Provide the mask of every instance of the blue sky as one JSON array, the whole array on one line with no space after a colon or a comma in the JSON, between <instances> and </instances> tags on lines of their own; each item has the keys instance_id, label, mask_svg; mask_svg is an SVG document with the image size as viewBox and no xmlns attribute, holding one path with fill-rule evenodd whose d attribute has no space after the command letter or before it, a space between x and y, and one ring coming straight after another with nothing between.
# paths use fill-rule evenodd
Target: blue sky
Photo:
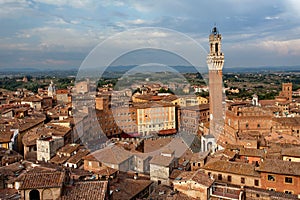
<instances>
[{"instance_id":1,"label":"blue sky","mask_svg":"<svg viewBox=\"0 0 300 200\"><path fill-rule=\"evenodd\" d=\"M277 66L285 65L289 66L300 65L300 1L296 0L189 0L185 1L181 0L130 0L126 1L112 0L0 0L0 68L18 68L22 67L57 68L79 67L82 61L95 46L114 34L140 27L163 27L184 33L198 42L208 51L208 34L215 22L223 36L223 49L226 61L225 67ZM123 64L132 64L129 59ZM114 51L113 47L108 51Z\"/></svg>"}]
</instances>

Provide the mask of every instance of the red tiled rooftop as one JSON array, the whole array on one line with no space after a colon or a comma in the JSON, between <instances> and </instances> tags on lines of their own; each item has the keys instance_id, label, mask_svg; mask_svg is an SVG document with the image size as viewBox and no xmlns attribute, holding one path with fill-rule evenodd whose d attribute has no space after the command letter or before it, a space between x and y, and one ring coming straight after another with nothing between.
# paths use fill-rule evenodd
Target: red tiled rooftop
<instances>
[{"instance_id":1,"label":"red tiled rooftop","mask_svg":"<svg viewBox=\"0 0 300 200\"><path fill-rule=\"evenodd\" d=\"M252 176L256 177L260 177L259 173L256 171L255 170L255 166L251 164L243 163L232 162L228 161L220 160L211 160L213 161L209 161L203 168L206 170L216 171L219 172L230 173L239 175Z\"/></svg>"},{"instance_id":2,"label":"red tiled rooftop","mask_svg":"<svg viewBox=\"0 0 300 200\"><path fill-rule=\"evenodd\" d=\"M60 198L58 199L63 200L88 200L86 199L95 200L105 200L107 196L108 184L108 182L106 181L88 181L84 182L76 182L71 188L67 189L64 195Z\"/></svg>"},{"instance_id":3,"label":"red tiled rooftop","mask_svg":"<svg viewBox=\"0 0 300 200\"><path fill-rule=\"evenodd\" d=\"M300 176L300 164L299 162L295 162L285 161L277 159L265 159L261 164L258 169L258 171L271 173L278 174L288 175L295 176Z\"/></svg>"},{"instance_id":4,"label":"red tiled rooftop","mask_svg":"<svg viewBox=\"0 0 300 200\"><path fill-rule=\"evenodd\" d=\"M65 178L65 174L66 173L57 171L58 172L51 172L29 173L25 174L23 181L20 188L21 190L28 189L50 188L52 188L62 187Z\"/></svg>"}]
</instances>

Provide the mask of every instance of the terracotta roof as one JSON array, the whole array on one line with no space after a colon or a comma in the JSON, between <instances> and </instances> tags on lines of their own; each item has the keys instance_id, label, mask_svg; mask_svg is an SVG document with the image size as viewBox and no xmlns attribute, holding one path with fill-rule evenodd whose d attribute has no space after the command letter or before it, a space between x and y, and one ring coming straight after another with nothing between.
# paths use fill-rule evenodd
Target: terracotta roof
<instances>
[{"instance_id":1,"label":"terracotta roof","mask_svg":"<svg viewBox=\"0 0 300 200\"><path fill-rule=\"evenodd\" d=\"M209 156L210 152L208 151L205 152L193 153L191 159L190 157L191 162L198 162L202 160L203 160Z\"/></svg>"},{"instance_id":2,"label":"terracotta roof","mask_svg":"<svg viewBox=\"0 0 300 200\"><path fill-rule=\"evenodd\" d=\"M173 156L171 157L159 155L155 155L150 161L150 164L156 164L154 165L164 166L166 167L170 165L174 158Z\"/></svg>"},{"instance_id":3,"label":"terracotta roof","mask_svg":"<svg viewBox=\"0 0 300 200\"><path fill-rule=\"evenodd\" d=\"M118 181L114 182L111 183L110 188L112 190L113 190L112 196L111 196L113 200L119 200L132 199L138 194L143 191L153 183L152 181L148 180L143 180L139 179L135 180L131 178L123 178ZM118 189L118 191L115 190Z\"/></svg>"},{"instance_id":4,"label":"terracotta roof","mask_svg":"<svg viewBox=\"0 0 300 200\"><path fill-rule=\"evenodd\" d=\"M281 155L284 156L299 157L300 157L300 147L295 147L293 148L288 148L282 149L282 151Z\"/></svg>"},{"instance_id":5,"label":"terracotta roof","mask_svg":"<svg viewBox=\"0 0 300 200\"><path fill-rule=\"evenodd\" d=\"M13 124L13 128L17 129L21 132L28 130L34 127L39 124L44 122L46 118L44 114L40 114L42 115L36 115L29 117L21 119L16 120Z\"/></svg>"},{"instance_id":6,"label":"terracotta roof","mask_svg":"<svg viewBox=\"0 0 300 200\"><path fill-rule=\"evenodd\" d=\"M206 174L202 172L200 172L199 170L197 171L192 175L191 180L192 180L207 187L210 187L214 182L214 180L213 180Z\"/></svg>"},{"instance_id":7,"label":"terracotta roof","mask_svg":"<svg viewBox=\"0 0 300 200\"><path fill-rule=\"evenodd\" d=\"M14 200L20 199L20 195L18 191L19 190L8 188L4 189L0 189L0 199L3 200L11 200L16 199Z\"/></svg>"},{"instance_id":8,"label":"terracotta roof","mask_svg":"<svg viewBox=\"0 0 300 200\"><path fill-rule=\"evenodd\" d=\"M0 157L4 157L17 156L21 156L22 157L20 154L13 150L8 149L1 147L0 148Z\"/></svg>"},{"instance_id":9,"label":"terracotta roof","mask_svg":"<svg viewBox=\"0 0 300 200\"><path fill-rule=\"evenodd\" d=\"M261 104L261 106L275 105L276 104L276 100L259 100L259 104Z\"/></svg>"},{"instance_id":10,"label":"terracotta roof","mask_svg":"<svg viewBox=\"0 0 300 200\"><path fill-rule=\"evenodd\" d=\"M169 186L163 185L159 185L155 187L153 192L149 195L148 199L163 200L199 200L197 198L193 198L184 194L180 192L174 192L173 188ZM160 194L160 192L163 192L163 194Z\"/></svg>"},{"instance_id":11,"label":"terracotta roof","mask_svg":"<svg viewBox=\"0 0 300 200\"><path fill-rule=\"evenodd\" d=\"M118 170L108 167L104 166L102 167L96 171L94 171L95 174L109 176L117 172Z\"/></svg>"},{"instance_id":12,"label":"terracotta roof","mask_svg":"<svg viewBox=\"0 0 300 200\"><path fill-rule=\"evenodd\" d=\"M74 143L72 144L68 144L60 148L57 152L57 154L63 154L65 153L70 154L77 150L78 150L78 149L80 146L80 144L76 144Z\"/></svg>"},{"instance_id":13,"label":"terracotta roof","mask_svg":"<svg viewBox=\"0 0 300 200\"><path fill-rule=\"evenodd\" d=\"M147 102L145 103L135 103L133 104L135 108L140 109L144 109L158 107L173 107L175 106L171 103L163 102Z\"/></svg>"},{"instance_id":14,"label":"terracotta roof","mask_svg":"<svg viewBox=\"0 0 300 200\"><path fill-rule=\"evenodd\" d=\"M233 159L236 155L236 153L235 152L230 150L231 149L224 149L222 153L224 156L230 159Z\"/></svg>"},{"instance_id":15,"label":"terracotta roof","mask_svg":"<svg viewBox=\"0 0 300 200\"><path fill-rule=\"evenodd\" d=\"M178 133L177 132L177 130L175 129L170 129L166 130L159 130L158 135L170 135Z\"/></svg>"},{"instance_id":16,"label":"terracotta roof","mask_svg":"<svg viewBox=\"0 0 300 200\"><path fill-rule=\"evenodd\" d=\"M56 94L68 94L70 92L67 90L62 90L64 89L60 90L56 90Z\"/></svg>"},{"instance_id":17,"label":"terracotta roof","mask_svg":"<svg viewBox=\"0 0 300 200\"><path fill-rule=\"evenodd\" d=\"M42 134L38 134L38 132L31 132L27 133L23 136L22 141L23 145L28 146L36 145L36 140L42 136Z\"/></svg>"},{"instance_id":18,"label":"terracotta roof","mask_svg":"<svg viewBox=\"0 0 300 200\"><path fill-rule=\"evenodd\" d=\"M245 163L240 163L227 161L221 160L215 160L207 163L203 168L203 169L213 171L228 173L236 174L238 175L251 176L260 177L260 174L256 171L255 170L255 166L251 164Z\"/></svg>"},{"instance_id":19,"label":"terracotta roof","mask_svg":"<svg viewBox=\"0 0 300 200\"><path fill-rule=\"evenodd\" d=\"M73 168L69 168L71 175L82 176L92 176L93 174L92 172L82 169L75 168L77 169Z\"/></svg>"},{"instance_id":20,"label":"terracotta roof","mask_svg":"<svg viewBox=\"0 0 300 200\"><path fill-rule=\"evenodd\" d=\"M69 163L71 163L76 164L82 160L84 156L87 156L85 155L89 154L89 150L84 149L80 149L76 154L70 157L67 161Z\"/></svg>"},{"instance_id":21,"label":"terracotta roof","mask_svg":"<svg viewBox=\"0 0 300 200\"><path fill-rule=\"evenodd\" d=\"M24 168L24 166L18 162L15 162L15 163L0 167L0 174L3 174L9 176L15 176L15 173L20 173Z\"/></svg>"},{"instance_id":22,"label":"terracotta roof","mask_svg":"<svg viewBox=\"0 0 300 200\"><path fill-rule=\"evenodd\" d=\"M67 123L74 124L74 118L73 117L69 117L67 118L66 118L62 120L55 120L51 121L53 125L54 124Z\"/></svg>"},{"instance_id":23,"label":"terracotta roof","mask_svg":"<svg viewBox=\"0 0 300 200\"><path fill-rule=\"evenodd\" d=\"M47 172L33 173L29 173L25 174L22 185L21 184L20 190L30 189L49 188L53 188L62 187L65 178L65 174L66 173L57 171L58 172Z\"/></svg>"},{"instance_id":24,"label":"terracotta roof","mask_svg":"<svg viewBox=\"0 0 300 200\"><path fill-rule=\"evenodd\" d=\"M0 134L0 143L9 143L11 140L13 136L14 132L9 130L4 130L2 131L1 129Z\"/></svg>"},{"instance_id":25,"label":"terracotta roof","mask_svg":"<svg viewBox=\"0 0 300 200\"><path fill-rule=\"evenodd\" d=\"M153 139L145 140L144 143L144 152L146 153L153 152L163 147L168 145L172 140L172 138L167 137L165 138L154 139L152 140Z\"/></svg>"},{"instance_id":26,"label":"terracotta roof","mask_svg":"<svg viewBox=\"0 0 300 200\"><path fill-rule=\"evenodd\" d=\"M148 95L136 95L135 98L147 101L166 101L170 102L175 100L179 98L178 97L174 95L163 95L159 96L161 95L155 96L157 95L146 94Z\"/></svg>"},{"instance_id":27,"label":"terracotta roof","mask_svg":"<svg viewBox=\"0 0 300 200\"><path fill-rule=\"evenodd\" d=\"M21 107L13 109L15 112L23 112L28 111L32 108L28 107Z\"/></svg>"},{"instance_id":28,"label":"terracotta roof","mask_svg":"<svg viewBox=\"0 0 300 200\"><path fill-rule=\"evenodd\" d=\"M60 198L58 199L63 200L75 200L73 199L80 200L85 200L89 199L94 200L105 200L107 196L108 184L108 182L106 181L87 181L85 182L76 182L71 188L67 189L64 195Z\"/></svg>"},{"instance_id":29,"label":"terracotta roof","mask_svg":"<svg viewBox=\"0 0 300 200\"><path fill-rule=\"evenodd\" d=\"M294 162L286 161L275 159L267 159L263 161L260 166L257 170L263 172L267 172L276 174L280 174L296 176L300 176L300 163L298 162Z\"/></svg>"},{"instance_id":30,"label":"terracotta roof","mask_svg":"<svg viewBox=\"0 0 300 200\"><path fill-rule=\"evenodd\" d=\"M23 144L27 146L35 145L36 144L36 140L42 136L53 136L64 137L71 129L66 127L52 124L47 124L43 126L35 128L31 130L24 135L22 139Z\"/></svg>"},{"instance_id":31,"label":"terracotta roof","mask_svg":"<svg viewBox=\"0 0 300 200\"><path fill-rule=\"evenodd\" d=\"M245 186L244 189L245 187L244 191L247 193L252 193L261 195L261 197L263 196L267 196L268 198L266 199L270 199L287 200L291 199L295 200L299 200L298 196L294 194L288 194L281 192L272 191L260 188L249 187Z\"/></svg>"},{"instance_id":32,"label":"terracotta roof","mask_svg":"<svg viewBox=\"0 0 300 200\"><path fill-rule=\"evenodd\" d=\"M183 171L181 170L175 169L174 168L169 176L170 179L174 179L178 177L182 172L183 174Z\"/></svg>"},{"instance_id":33,"label":"terracotta roof","mask_svg":"<svg viewBox=\"0 0 300 200\"><path fill-rule=\"evenodd\" d=\"M281 118L273 118L273 122L274 121L283 125L288 126L300 126L300 117L291 117L285 118L287 117L283 117Z\"/></svg>"},{"instance_id":34,"label":"terracotta roof","mask_svg":"<svg viewBox=\"0 0 300 200\"><path fill-rule=\"evenodd\" d=\"M207 187L210 187L214 182L214 180L210 178L207 174L204 173L199 170L196 171L185 171L180 174L177 178L181 178L181 179L177 181L193 181L199 184L203 185Z\"/></svg>"},{"instance_id":35,"label":"terracotta roof","mask_svg":"<svg viewBox=\"0 0 300 200\"><path fill-rule=\"evenodd\" d=\"M1 115L2 113L2 115L13 111L13 109L8 109L3 111L2 111Z\"/></svg>"},{"instance_id":36,"label":"terracotta roof","mask_svg":"<svg viewBox=\"0 0 300 200\"><path fill-rule=\"evenodd\" d=\"M31 97L26 97L22 99L22 102L40 102L41 100L42 99L35 96L29 96Z\"/></svg>"},{"instance_id":37,"label":"terracotta roof","mask_svg":"<svg viewBox=\"0 0 300 200\"><path fill-rule=\"evenodd\" d=\"M209 108L209 104L199 104L201 105L190 106L179 108L182 110L196 110L194 111L208 110Z\"/></svg>"},{"instance_id":38,"label":"terracotta roof","mask_svg":"<svg viewBox=\"0 0 300 200\"><path fill-rule=\"evenodd\" d=\"M70 157L69 156L59 155L55 155L54 157L50 159L50 162L56 164L64 164Z\"/></svg>"},{"instance_id":39,"label":"terracotta roof","mask_svg":"<svg viewBox=\"0 0 300 200\"><path fill-rule=\"evenodd\" d=\"M111 146L107 146L106 148L98 150L84 157L84 160L91 160L95 161L95 160L100 162L112 164L119 164L130 158L132 155L131 153L123 149L123 148L113 145Z\"/></svg>"},{"instance_id":40,"label":"terracotta roof","mask_svg":"<svg viewBox=\"0 0 300 200\"><path fill-rule=\"evenodd\" d=\"M239 155L242 156L258 157L263 158L265 155L264 150L260 149L253 149L245 148L241 148L239 152Z\"/></svg>"},{"instance_id":41,"label":"terracotta roof","mask_svg":"<svg viewBox=\"0 0 300 200\"><path fill-rule=\"evenodd\" d=\"M286 143L291 144L300 145L300 139L295 136L285 134L277 133L272 133L265 137L266 142L271 143L275 143L288 144Z\"/></svg>"}]
</instances>

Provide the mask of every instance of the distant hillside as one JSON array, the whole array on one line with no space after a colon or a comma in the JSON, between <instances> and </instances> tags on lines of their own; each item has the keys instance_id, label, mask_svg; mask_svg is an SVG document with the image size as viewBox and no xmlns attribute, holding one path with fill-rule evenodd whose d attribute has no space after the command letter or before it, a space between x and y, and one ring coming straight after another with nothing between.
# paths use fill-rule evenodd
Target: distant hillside
<instances>
[{"instance_id":1,"label":"distant hillside","mask_svg":"<svg viewBox=\"0 0 300 200\"><path fill-rule=\"evenodd\" d=\"M224 67L223 72L226 73L240 73L255 72L259 73L266 72L300 72L300 66L259 66L255 67L247 67L239 68L235 67L229 68Z\"/></svg>"},{"instance_id":2,"label":"distant hillside","mask_svg":"<svg viewBox=\"0 0 300 200\"><path fill-rule=\"evenodd\" d=\"M76 76L79 68L74 67L62 68L32 68L0 68L0 75L16 75L47 76ZM282 72L300 72L300 66L258 66L256 67L244 67L240 68L236 67L224 67L223 72L226 73L253 73ZM111 76L116 75L120 75L130 70L134 70L136 66L132 65L126 66L111 66L106 69L105 74ZM180 73L197 73L198 71L192 66L171 66L171 68ZM99 68L97 69L96 67L91 69L90 68L91 72L97 72ZM202 68L202 74L209 70L206 68ZM137 68L140 72L147 72L147 70L141 71L141 68ZM93 75L98 74L96 73L92 73Z\"/></svg>"}]
</instances>

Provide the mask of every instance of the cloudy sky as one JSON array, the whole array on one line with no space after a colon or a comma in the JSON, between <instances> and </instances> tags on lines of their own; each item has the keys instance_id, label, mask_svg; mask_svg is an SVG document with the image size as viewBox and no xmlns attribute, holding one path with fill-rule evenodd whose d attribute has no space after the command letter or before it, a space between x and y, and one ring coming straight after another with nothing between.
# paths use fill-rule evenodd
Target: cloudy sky
<instances>
[{"instance_id":1,"label":"cloudy sky","mask_svg":"<svg viewBox=\"0 0 300 200\"><path fill-rule=\"evenodd\" d=\"M300 0L294 0L200 0L130 0L126 1L112 0L0 0L0 68L41 67L47 68L62 67L79 67L84 59L92 49L107 38L121 32L143 27L161 27L183 33L195 40L207 50L208 44L207 38L211 28L216 23L223 36L223 50L226 60L225 67L279 66L289 66L300 65ZM126 43L119 42L118 44L106 51L113 51L117 48L122 48ZM162 40L167 36L157 33L155 37ZM131 64L131 59L125 60L123 64ZM132 43L136 42L133 37L128 40Z\"/></svg>"}]
</instances>

